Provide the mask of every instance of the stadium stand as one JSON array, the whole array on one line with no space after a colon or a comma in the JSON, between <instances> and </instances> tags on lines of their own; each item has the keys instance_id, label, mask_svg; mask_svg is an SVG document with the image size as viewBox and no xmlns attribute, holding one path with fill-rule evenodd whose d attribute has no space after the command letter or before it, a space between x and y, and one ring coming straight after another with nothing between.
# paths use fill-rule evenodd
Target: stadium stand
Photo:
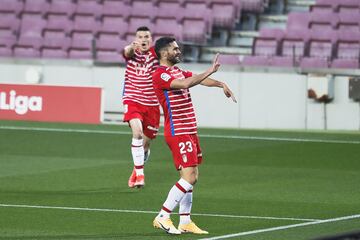
<instances>
[{"instance_id":1,"label":"stadium stand","mask_svg":"<svg viewBox=\"0 0 360 240\"><path fill-rule=\"evenodd\" d=\"M225 53L230 53L227 63L238 64L243 55L242 66L310 67L331 68L359 68L360 24L360 0L318 0L300 11L289 6L294 0L177 0L36 0L3 0L0 6L0 57L33 58L60 58L93 59L102 62L125 62L120 53L123 46L133 38L137 27L147 24L153 32L154 39L163 36L175 36L185 47L196 48L190 59L197 61L208 61L204 57L208 47L224 46L230 49ZM283 28L266 27L258 23L270 11L287 15L287 20ZM243 47L246 34L250 36L247 45ZM237 35L241 36L238 41L232 37ZM200 60L200 52L204 54Z\"/></svg>"}]
</instances>

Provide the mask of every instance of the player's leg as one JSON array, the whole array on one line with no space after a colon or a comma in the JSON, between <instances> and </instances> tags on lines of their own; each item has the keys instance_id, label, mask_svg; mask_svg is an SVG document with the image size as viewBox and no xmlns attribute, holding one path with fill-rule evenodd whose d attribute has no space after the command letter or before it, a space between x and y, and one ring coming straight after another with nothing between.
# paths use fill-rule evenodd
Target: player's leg
<instances>
[{"instance_id":1,"label":"player's leg","mask_svg":"<svg viewBox=\"0 0 360 240\"><path fill-rule=\"evenodd\" d=\"M145 165L148 161L150 157L150 147L151 139L145 135L143 135L144 143L144 163Z\"/></svg>"},{"instance_id":2,"label":"player's leg","mask_svg":"<svg viewBox=\"0 0 360 240\"><path fill-rule=\"evenodd\" d=\"M129 179L128 183L129 187L140 187L144 186L144 148L143 129L142 122L139 118L134 118L129 121L129 124L132 130L132 136L131 151L134 165L134 169L132 174Z\"/></svg>"},{"instance_id":3,"label":"player's leg","mask_svg":"<svg viewBox=\"0 0 360 240\"><path fill-rule=\"evenodd\" d=\"M178 228L181 232L188 232L196 234L208 234L208 232L201 229L191 220L191 211L193 200L193 189L190 189L185 195L180 202L179 206L179 210L180 220ZM196 161L192 163L193 158L188 159L188 164L201 164L202 160L202 155L198 139L196 135L191 135L191 141L192 147L196 153ZM197 165L194 170L187 168L183 168L180 172L182 178L190 182L194 182L193 185L197 182L199 173Z\"/></svg>"},{"instance_id":4,"label":"player's leg","mask_svg":"<svg viewBox=\"0 0 360 240\"><path fill-rule=\"evenodd\" d=\"M146 114L144 114L143 125L144 131L143 129L144 135L143 134L144 142L144 163L147 163L150 157L150 144L152 140L156 138L159 129L160 117L160 111L158 106L151 106L146 108Z\"/></svg>"}]
</instances>

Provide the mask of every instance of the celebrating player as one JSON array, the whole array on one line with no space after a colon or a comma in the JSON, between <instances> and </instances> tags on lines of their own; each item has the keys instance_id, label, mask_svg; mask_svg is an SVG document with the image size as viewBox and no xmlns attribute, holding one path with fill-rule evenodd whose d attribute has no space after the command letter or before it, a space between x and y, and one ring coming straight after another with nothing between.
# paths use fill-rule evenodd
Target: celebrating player
<instances>
[{"instance_id":1,"label":"celebrating player","mask_svg":"<svg viewBox=\"0 0 360 240\"><path fill-rule=\"evenodd\" d=\"M124 48L124 56L127 61L123 93L123 101L125 113L123 121L128 123L132 130L132 136L131 151L134 164L134 168L128 182L129 188L138 187L143 187L145 184L144 169L144 162L149 158L150 152L150 141L155 138L158 131L159 125L160 114L158 101L153 89L152 78L152 74L158 65L158 61L153 47L151 47L152 41L150 30L146 27L139 27L136 32L135 40L129 45Z\"/></svg>"},{"instance_id":2,"label":"celebrating player","mask_svg":"<svg viewBox=\"0 0 360 240\"><path fill-rule=\"evenodd\" d=\"M154 90L164 111L165 122L164 131L165 139L172 153L174 164L180 175L180 179L171 189L159 213L153 221L153 227L162 229L171 234L180 234L183 232L188 232L196 234L208 234L208 232L201 229L191 220L190 215L192 204L193 187L197 181L198 175L198 166L202 161L202 155L197 134L197 126L195 114L189 90L189 88L199 84L210 87L218 87L223 89L225 95L232 98L233 102L237 102L232 92L225 83L209 78L210 75L217 71L220 66L218 59L218 53L214 58L212 66L208 70L203 73L196 75L191 72L182 70L174 65L180 62L181 52L175 38L163 37L156 41L155 46L155 51L160 60L160 65L153 75ZM179 203L180 222L178 228L174 226L170 218L170 214Z\"/></svg>"}]
</instances>

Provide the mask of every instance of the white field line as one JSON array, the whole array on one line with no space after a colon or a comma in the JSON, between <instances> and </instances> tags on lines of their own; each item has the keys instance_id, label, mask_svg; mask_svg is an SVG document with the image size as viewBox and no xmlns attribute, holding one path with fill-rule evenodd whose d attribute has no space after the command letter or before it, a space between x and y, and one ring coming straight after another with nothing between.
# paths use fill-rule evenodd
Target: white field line
<instances>
[{"instance_id":1,"label":"white field line","mask_svg":"<svg viewBox=\"0 0 360 240\"><path fill-rule=\"evenodd\" d=\"M294 228L321 224L347 220L358 218L360 218L360 214L356 214L358 215L353 215L341 217L315 221L311 222L302 223L289 225L282 226L269 228L256 230L231 234L214 237L206 238L202 238L202 240L210 240L227 239L235 237L245 236L248 235L252 235L260 233L276 231Z\"/></svg>"},{"instance_id":2,"label":"white field line","mask_svg":"<svg viewBox=\"0 0 360 240\"><path fill-rule=\"evenodd\" d=\"M157 214L159 212L157 211L136 210L116 209L93 208L72 207L54 206L29 205L9 204L4 204L0 203L0 207L9 208L23 208L46 209L54 209L63 210L86 211L109 212L132 213ZM316 221L321 221L318 219L313 219L295 218L277 217L255 216L230 215L220 214L212 214L196 213L192 213L193 216L203 216L212 217L235 218L242 218L253 219L276 220L299 221L313 222Z\"/></svg>"},{"instance_id":3,"label":"white field line","mask_svg":"<svg viewBox=\"0 0 360 240\"><path fill-rule=\"evenodd\" d=\"M199 134L200 137L205 138L214 138L229 139L252 140L275 141L298 142L322 143L348 144L360 144L360 141L335 140L325 139L317 139L295 138L271 137L266 137L258 136L260 137L250 136L244 136L228 135L206 134ZM108 134L121 135L128 135L132 133L129 131L109 131L89 129L78 129L56 128L52 128L32 127L10 126L0 126L0 129L9 130L33 131L56 132L84 133ZM164 135L160 133L159 135Z\"/></svg>"}]
</instances>

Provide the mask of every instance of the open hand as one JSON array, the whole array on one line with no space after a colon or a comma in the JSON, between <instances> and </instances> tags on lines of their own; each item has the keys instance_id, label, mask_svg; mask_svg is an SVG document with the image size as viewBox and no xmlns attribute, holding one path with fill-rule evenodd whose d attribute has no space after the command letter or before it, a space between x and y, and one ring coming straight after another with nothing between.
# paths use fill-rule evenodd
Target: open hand
<instances>
[{"instance_id":1,"label":"open hand","mask_svg":"<svg viewBox=\"0 0 360 240\"><path fill-rule=\"evenodd\" d=\"M217 53L214 58L212 63L211 72L213 73L217 71L218 71L219 67L220 67L219 58L219 53Z\"/></svg>"},{"instance_id":2,"label":"open hand","mask_svg":"<svg viewBox=\"0 0 360 240\"><path fill-rule=\"evenodd\" d=\"M229 98L231 97L232 101L236 103L237 103L237 101L233 93L228 86L224 83L223 84L223 89L225 96Z\"/></svg>"}]
</instances>

